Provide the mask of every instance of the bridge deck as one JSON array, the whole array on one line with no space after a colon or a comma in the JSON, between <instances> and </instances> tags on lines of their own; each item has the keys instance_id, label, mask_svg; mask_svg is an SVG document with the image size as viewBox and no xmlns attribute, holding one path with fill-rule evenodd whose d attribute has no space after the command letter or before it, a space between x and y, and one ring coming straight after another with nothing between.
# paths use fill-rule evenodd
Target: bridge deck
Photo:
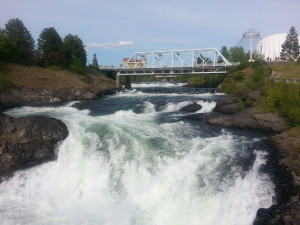
<instances>
[{"instance_id":1,"label":"bridge deck","mask_svg":"<svg viewBox=\"0 0 300 225\"><path fill-rule=\"evenodd\" d=\"M107 72L115 72L119 75L155 75L164 74L168 75L175 74L201 74L222 73L227 73L227 68L232 68L230 67L235 66L233 64L228 66L222 65L214 65L200 66L188 67L190 66L182 67L174 67L152 68L100 68L100 71Z\"/></svg>"}]
</instances>

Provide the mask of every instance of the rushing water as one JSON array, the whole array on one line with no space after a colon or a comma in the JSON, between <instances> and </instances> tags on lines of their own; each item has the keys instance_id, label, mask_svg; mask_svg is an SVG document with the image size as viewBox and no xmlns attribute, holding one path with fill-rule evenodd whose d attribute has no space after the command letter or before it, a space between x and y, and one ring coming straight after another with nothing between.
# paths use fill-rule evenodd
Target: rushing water
<instances>
[{"instance_id":1,"label":"rushing water","mask_svg":"<svg viewBox=\"0 0 300 225\"><path fill-rule=\"evenodd\" d=\"M0 184L0 225L85 225L89 224L98 225L252 225L258 208L271 206L274 193L274 186L267 175L259 171L265 160L265 150L258 144L263 137L258 134L236 131L208 125L200 122L183 120L179 109L195 100L204 107L197 113L210 112L215 106L215 102L224 96L201 89L189 89L177 84L153 84L135 84L133 90L91 101L72 103L58 107L24 107L11 110L6 113L13 116L42 115L57 118L65 122L69 130L69 136L59 147L57 161L46 163L27 170L16 172L12 178Z\"/></svg>"}]
</instances>

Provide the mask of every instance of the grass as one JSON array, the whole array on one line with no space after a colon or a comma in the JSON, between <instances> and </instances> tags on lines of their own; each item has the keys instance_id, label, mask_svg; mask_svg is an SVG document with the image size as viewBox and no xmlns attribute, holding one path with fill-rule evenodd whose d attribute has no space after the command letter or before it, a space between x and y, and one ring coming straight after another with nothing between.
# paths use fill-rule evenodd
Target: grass
<instances>
[{"instance_id":1,"label":"grass","mask_svg":"<svg viewBox=\"0 0 300 225\"><path fill-rule=\"evenodd\" d=\"M274 83L276 82L267 82L264 86L264 97L260 104L260 108L265 111L272 112L278 112L282 116L286 118L290 126L300 126L300 85L298 84Z\"/></svg>"},{"instance_id":2,"label":"grass","mask_svg":"<svg viewBox=\"0 0 300 225\"><path fill-rule=\"evenodd\" d=\"M91 83L97 83L97 85L114 85L114 81L107 78L103 75L89 73L84 76L76 74L66 70L62 70L58 68L27 67L15 64L0 63L0 69L1 73L0 82L1 88L8 85L22 88L41 89L56 89L78 87L89 87Z\"/></svg>"},{"instance_id":3,"label":"grass","mask_svg":"<svg viewBox=\"0 0 300 225\"><path fill-rule=\"evenodd\" d=\"M277 72L279 76L278 78L286 78L299 79L300 81L300 64L299 64L292 63L285 66L275 66L271 68L273 71Z\"/></svg>"}]
</instances>

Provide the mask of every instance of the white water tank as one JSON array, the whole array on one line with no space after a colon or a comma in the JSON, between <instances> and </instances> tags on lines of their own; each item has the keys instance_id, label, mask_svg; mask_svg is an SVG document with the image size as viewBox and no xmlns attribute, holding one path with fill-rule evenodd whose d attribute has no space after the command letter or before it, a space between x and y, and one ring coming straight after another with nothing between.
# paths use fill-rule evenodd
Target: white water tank
<instances>
[{"instance_id":1,"label":"white water tank","mask_svg":"<svg viewBox=\"0 0 300 225\"><path fill-rule=\"evenodd\" d=\"M280 58L280 53L282 48L281 46L284 42L286 39L287 33L279 33L281 34L276 34L266 37L259 41L256 47L256 52L264 56L265 60L279 60ZM300 37L299 35L298 40Z\"/></svg>"}]
</instances>

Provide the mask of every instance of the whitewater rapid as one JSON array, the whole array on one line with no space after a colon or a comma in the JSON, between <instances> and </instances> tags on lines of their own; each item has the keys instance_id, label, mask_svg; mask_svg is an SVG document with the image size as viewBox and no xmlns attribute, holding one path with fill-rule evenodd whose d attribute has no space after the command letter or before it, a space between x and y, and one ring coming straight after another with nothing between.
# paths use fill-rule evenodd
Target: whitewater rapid
<instances>
[{"instance_id":1,"label":"whitewater rapid","mask_svg":"<svg viewBox=\"0 0 300 225\"><path fill-rule=\"evenodd\" d=\"M21 107L5 112L11 116L42 115L60 119L68 125L69 137L59 145L58 160L25 170L16 172L12 178L0 184L0 224L7 225L70 225L202 225L251 225L259 208L272 206L274 194L274 186L267 174L261 173L260 168L265 162L266 152L261 149L250 148L262 139L255 137L251 137L235 134L225 129L218 132L198 124L194 125L189 122L180 120L166 120L165 118L189 103L184 97L178 98L176 93L145 93L141 90L135 90L99 99L99 105L116 101L120 104L120 109L96 115L93 110L75 108L73 103L58 107ZM214 94L191 94L203 108L198 113L211 111L215 107ZM129 104L133 104L131 109L122 109L121 104ZM176 101L170 102L170 95L175 95Z\"/></svg>"}]
</instances>

